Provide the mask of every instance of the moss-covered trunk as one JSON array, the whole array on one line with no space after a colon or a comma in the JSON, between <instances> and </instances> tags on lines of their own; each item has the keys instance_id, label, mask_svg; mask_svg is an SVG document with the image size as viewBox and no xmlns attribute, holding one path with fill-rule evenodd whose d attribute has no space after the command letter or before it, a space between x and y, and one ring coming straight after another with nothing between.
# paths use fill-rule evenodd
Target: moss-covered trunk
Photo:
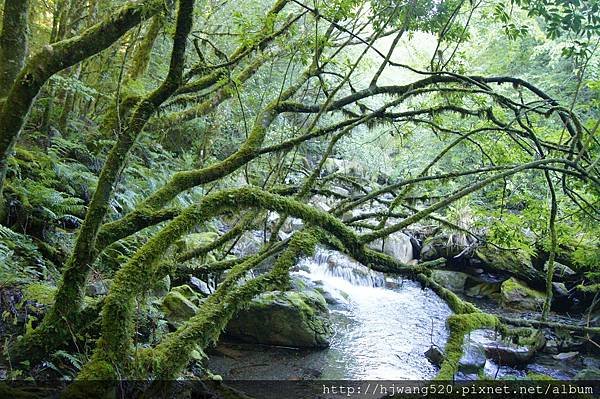
<instances>
[{"instance_id":1,"label":"moss-covered trunk","mask_svg":"<svg viewBox=\"0 0 600 399\"><path fill-rule=\"evenodd\" d=\"M163 0L148 0L141 3L133 3L127 5L97 24L84 31L81 35L46 46L31 58L17 75L7 94L6 102L11 106L0 109L0 195L2 192L7 169L7 162L13 150L14 145L26 120L31 106L35 98L46 81L54 74L87 58L105 49L117 40L126 32L134 26L163 9L164 5Z\"/></svg>"},{"instance_id":2,"label":"moss-covered trunk","mask_svg":"<svg viewBox=\"0 0 600 399\"><path fill-rule=\"evenodd\" d=\"M2 29L0 33L0 74L0 98L5 97L8 93L16 77L23 67L28 49L28 45L29 25L28 20L29 0L4 0L4 10Z\"/></svg>"}]
</instances>

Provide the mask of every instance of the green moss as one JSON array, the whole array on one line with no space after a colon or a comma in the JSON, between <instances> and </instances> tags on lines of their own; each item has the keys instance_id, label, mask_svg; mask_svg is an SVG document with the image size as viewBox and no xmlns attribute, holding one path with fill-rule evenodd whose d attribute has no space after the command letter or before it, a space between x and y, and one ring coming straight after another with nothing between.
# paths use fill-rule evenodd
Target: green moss
<instances>
[{"instance_id":1,"label":"green moss","mask_svg":"<svg viewBox=\"0 0 600 399\"><path fill-rule=\"evenodd\" d=\"M478 312L479 313L459 314L450 316L447 321L448 327L450 331L450 335L446 344L445 351L446 357L436 378L439 380L453 380L454 375L458 368L458 364L463 353L463 344L465 335L474 330L482 328L494 328L499 325L499 320L494 316L489 314Z\"/></svg>"},{"instance_id":2,"label":"green moss","mask_svg":"<svg viewBox=\"0 0 600 399\"><path fill-rule=\"evenodd\" d=\"M555 379L551 377L546 375L533 372L528 372L526 378L530 380L537 381L556 381Z\"/></svg>"},{"instance_id":3,"label":"green moss","mask_svg":"<svg viewBox=\"0 0 600 399\"><path fill-rule=\"evenodd\" d=\"M185 284L184 285L173 287L171 291L176 292L182 295L189 300L193 300L197 298L197 294L189 285Z\"/></svg>"},{"instance_id":4,"label":"green moss","mask_svg":"<svg viewBox=\"0 0 600 399\"><path fill-rule=\"evenodd\" d=\"M41 304L51 306L54 302L54 296L57 288L43 283L32 283L25 287L23 294L24 294L23 300L30 300Z\"/></svg>"}]
</instances>

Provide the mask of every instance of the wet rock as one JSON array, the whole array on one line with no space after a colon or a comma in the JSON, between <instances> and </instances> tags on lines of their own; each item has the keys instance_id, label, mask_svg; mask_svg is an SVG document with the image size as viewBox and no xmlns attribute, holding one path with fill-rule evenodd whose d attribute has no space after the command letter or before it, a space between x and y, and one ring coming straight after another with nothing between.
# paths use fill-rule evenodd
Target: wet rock
<instances>
[{"instance_id":1,"label":"wet rock","mask_svg":"<svg viewBox=\"0 0 600 399\"><path fill-rule=\"evenodd\" d=\"M476 374L485 367L486 359L485 352L483 346L477 342L467 339L463 346L463 354L461 358L458 363L458 368L459 372L466 374Z\"/></svg>"},{"instance_id":2,"label":"wet rock","mask_svg":"<svg viewBox=\"0 0 600 399\"><path fill-rule=\"evenodd\" d=\"M316 290L322 295L328 305L336 305L341 303L341 301L328 291L320 287L317 287Z\"/></svg>"},{"instance_id":3,"label":"wet rock","mask_svg":"<svg viewBox=\"0 0 600 399\"><path fill-rule=\"evenodd\" d=\"M228 335L245 342L280 346L321 348L329 346L329 339L332 333L332 329L326 302L322 295L315 291L305 291L301 292L289 291L284 292L276 291L262 294L251 302L249 306L230 321L226 329Z\"/></svg>"},{"instance_id":4,"label":"wet rock","mask_svg":"<svg viewBox=\"0 0 600 399\"><path fill-rule=\"evenodd\" d=\"M496 343L485 345L485 353L488 358L492 359L496 363L500 365L515 366L522 365L528 363L536 352L527 347L518 346L514 346L502 343Z\"/></svg>"},{"instance_id":5,"label":"wet rock","mask_svg":"<svg viewBox=\"0 0 600 399\"><path fill-rule=\"evenodd\" d=\"M556 278L562 279L573 276L577 273L576 272L567 266L561 263L554 261L554 272L553 277ZM544 265L544 272L547 272L548 268L548 263L547 261Z\"/></svg>"},{"instance_id":6,"label":"wet rock","mask_svg":"<svg viewBox=\"0 0 600 399\"><path fill-rule=\"evenodd\" d=\"M439 347L435 345L431 345L430 347L424 354L426 357L433 365L440 366L444 359L444 354Z\"/></svg>"},{"instance_id":7,"label":"wet rock","mask_svg":"<svg viewBox=\"0 0 600 399\"><path fill-rule=\"evenodd\" d=\"M479 378L478 374L470 373L457 372L453 378L457 381L475 381L479 380Z\"/></svg>"},{"instance_id":8,"label":"wet rock","mask_svg":"<svg viewBox=\"0 0 600 399\"><path fill-rule=\"evenodd\" d=\"M212 292L207 284L203 281L197 278L192 276L190 279L190 285L191 285L200 293L205 296L209 296Z\"/></svg>"},{"instance_id":9,"label":"wet rock","mask_svg":"<svg viewBox=\"0 0 600 399\"><path fill-rule=\"evenodd\" d=\"M432 279L439 284L448 289L455 292L463 292L465 285L466 281L469 277L469 275L465 273L443 270L434 270L432 273Z\"/></svg>"},{"instance_id":10,"label":"wet rock","mask_svg":"<svg viewBox=\"0 0 600 399\"><path fill-rule=\"evenodd\" d=\"M504 282L501 286L502 303L505 307L524 310L531 310L535 311L541 309L546 298L544 293L529 288L525 283L514 278L510 278Z\"/></svg>"},{"instance_id":11,"label":"wet rock","mask_svg":"<svg viewBox=\"0 0 600 399\"><path fill-rule=\"evenodd\" d=\"M533 331L532 331L530 336L523 337L519 337L519 342L524 341L525 345L514 344L501 341L488 343L484 345L484 348L486 356L497 364L503 366L519 366L527 364L532 359L536 352L542 348L545 344L545 338L543 334Z\"/></svg>"},{"instance_id":12,"label":"wet rock","mask_svg":"<svg viewBox=\"0 0 600 399\"><path fill-rule=\"evenodd\" d=\"M565 352L559 353L553 356L552 356L555 360L564 361L571 361L576 359L579 354L580 353L575 351L573 352Z\"/></svg>"}]
</instances>

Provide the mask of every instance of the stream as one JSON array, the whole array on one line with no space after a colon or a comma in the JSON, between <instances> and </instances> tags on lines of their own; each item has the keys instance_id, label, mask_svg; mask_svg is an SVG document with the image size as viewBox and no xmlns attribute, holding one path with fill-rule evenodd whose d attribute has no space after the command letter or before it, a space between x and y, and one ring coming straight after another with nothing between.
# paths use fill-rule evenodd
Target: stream
<instances>
[{"instance_id":1,"label":"stream","mask_svg":"<svg viewBox=\"0 0 600 399\"><path fill-rule=\"evenodd\" d=\"M319 247L314 257L301 259L291 275L310 288L319 290L327 300L334 331L328 349L318 350L298 349L226 342L222 342L210 354L209 369L229 380L425 380L435 378L438 368L431 364L424 354L433 343L443 349L449 335L445 323L452 310L430 289L422 289L419 283L387 276L371 270L339 252ZM530 372L540 373L562 380L572 379L578 371L587 367L597 368L600 361L593 357L577 357L576 361L563 362L554 360L550 354L538 353L532 363L523 368L501 367L486 359L484 372L488 378L523 378ZM479 330L466 337L466 342L477 344L490 343L490 331ZM483 308L494 313L502 313L497 305L477 303ZM469 379L473 376L458 373L456 379Z\"/></svg>"},{"instance_id":2,"label":"stream","mask_svg":"<svg viewBox=\"0 0 600 399\"><path fill-rule=\"evenodd\" d=\"M446 343L448 333L444 322L452 311L432 290L422 290L419 284L409 280L393 279L371 270L338 252L320 248L314 257L301 260L292 276L300 278L317 287L324 293L329 303L334 330L329 348L322 350L300 350L250 345L231 345L212 356L209 366L213 371L229 379L302 379L308 378L331 379L359 379L418 380L434 378L438 370L426 358L424 354L432 342L441 347Z\"/></svg>"}]
</instances>

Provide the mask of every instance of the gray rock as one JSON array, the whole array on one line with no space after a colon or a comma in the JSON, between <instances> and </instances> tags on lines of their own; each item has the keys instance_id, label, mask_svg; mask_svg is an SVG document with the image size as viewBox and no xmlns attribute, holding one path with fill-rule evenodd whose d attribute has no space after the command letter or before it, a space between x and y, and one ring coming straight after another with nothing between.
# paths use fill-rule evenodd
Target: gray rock
<instances>
[{"instance_id":1,"label":"gray rock","mask_svg":"<svg viewBox=\"0 0 600 399\"><path fill-rule=\"evenodd\" d=\"M385 239L382 249L382 239L375 240L368 244L369 248L382 252L393 257L403 263L409 263L413 258L413 249L410 241L410 237L402 233L394 233Z\"/></svg>"},{"instance_id":2,"label":"gray rock","mask_svg":"<svg viewBox=\"0 0 600 399\"><path fill-rule=\"evenodd\" d=\"M459 272L450 271L442 270L434 270L432 273L432 279L439 284L448 289L455 292L464 292L465 283L469 275L465 273Z\"/></svg>"},{"instance_id":3,"label":"gray rock","mask_svg":"<svg viewBox=\"0 0 600 399\"><path fill-rule=\"evenodd\" d=\"M526 364L533 356L536 353L528 347L511 345L503 343L494 343L485 345L485 355L499 365L516 366Z\"/></svg>"},{"instance_id":4,"label":"gray rock","mask_svg":"<svg viewBox=\"0 0 600 399\"><path fill-rule=\"evenodd\" d=\"M343 197L348 197L350 196L350 192L346 189L342 187L338 186L332 186L330 190L335 193Z\"/></svg>"},{"instance_id":5,"label":"gray rock","mask_svg":"<svg viewBox=\"0 0 600 399\"><path fill-rule=\"evenodd\" d=\"M486 359L485 352L483 346L476 342L467 339L463 347L463 354L458 364L458 371L464 374L477 374L485 365Z\"/></svg>"},{"instance_id":6,"label":"gray rock","mask_svg":"<svg viewBox=\"0 0 600 399\"><path fill-rule=\"evenodd\" d=\"M579 354L579 352L575 351L573 352L565 352L559 353L553 356L552 356L555 360L564 361L571 361L575 359L576 359Z\"/></svg>"},{"instance_id":7,"label":"gray rock","mask_svg":"<svg viewBox=\"0 0 600 399\"><path fill-rule=\"evenodd\" d=\"M576 272L567 266L558 262L554 261L554 271L553 276L556 278L561 278L573 276L577 273ZM544 271L546 272L548 269L548 263L547 261L544 265Z\"/></svg>"},{"instance_id":8,"label":"gray rock","mask_svg":"<svg viewBox=\"0 0 600 399\"><path fill-rule=\"evenodd\" d=\"M554 294L559 297L565 297L569 295L568 289L566 287L564 283L554 282L552 282L553 290Z\"/></svg>"},{"instance_id":9,"label":"gray rock","mask_svg":"<svg viewBox=\"0 0 600 399\"><path fill-rule=\"evenodd\" d=\"M107 294L111 282L107 281L98 280L96 281L90 282L86 287L86 295L92 297L102 296Z\"/></svg>"},{"instance_id":10,"label":"gray rock","mask_svg":"<svg viewBox=\"0 0 600 399\"><path fill-rule=\"evenodd\" d=\"M431 345L429 349L424 353L426 357L433 365L440 366L444 359L444 353L441 351L439 347L435 345Z\"/></svg>"},{"instance_id":11,"label":"gray rock","mask_svg":"<svg viewBox=\"0 0 600 399\"><path fill-rule=\"evenodd\" d=\"M322 295L315 291L305 291L301 292L289 291L284 292L276 291L262 294L253 300L248 307L231 320L226 328L227 335L245 342L292 347L303 347L322 348L329 346L329 339L333 332L326 303Z\"/></svg>"},{"instance_id":12,"label":"gray rock","mask_svg":"<svg viewBox=\"0 0 600 399\"><path fill-rule=\"evenodd\" d=\"M208 285L203 281L193 276L190 279L190 283L197 291L206 296L210 295L212 293Z\"/></svg>"}]
</instances>

